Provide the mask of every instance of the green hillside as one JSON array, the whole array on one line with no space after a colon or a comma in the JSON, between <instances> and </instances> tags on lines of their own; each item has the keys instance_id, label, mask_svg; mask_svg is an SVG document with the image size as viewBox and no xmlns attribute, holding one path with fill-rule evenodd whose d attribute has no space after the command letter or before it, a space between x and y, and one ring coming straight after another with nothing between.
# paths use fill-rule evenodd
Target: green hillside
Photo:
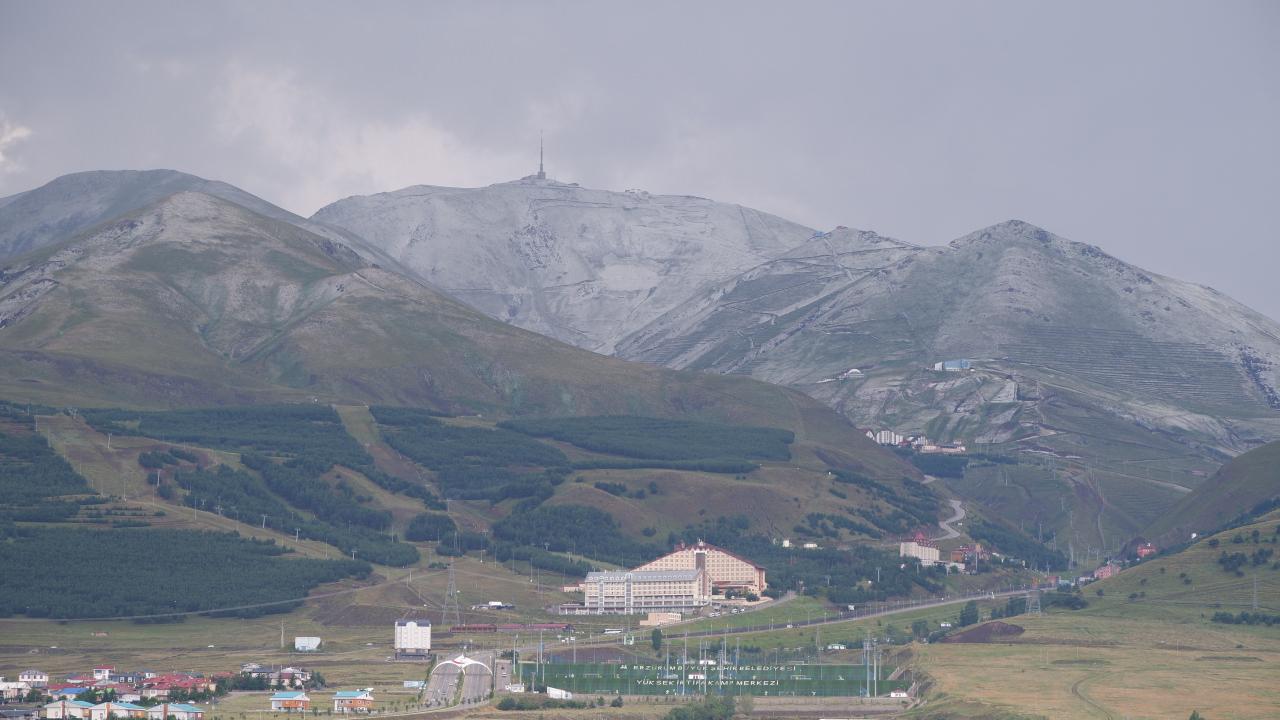
<instances>
[{"instance_id":1,"label":"green hillside","mask_svg":"<svg viewBox=\"0 0 1280 720\"><path fill-rule=\"evenodd\" d=\"M1258 613L1280 614L1280 511L1271 511L1255 521L1202 538L1182 551L1156 557L1087 587L1085 594L1091 605L1085 613L1119 617L1132 617L1176 623L1210 623L1216 613L1254 612L1255 586ZM1272 630L1280 634L1280 626Z\"/></svg>"},{"instance_id":2,"label":"green hillside","mask_svg":"<svg viewBox=\"0 0 1280 720\"><path fill-rule=\"evenodd\" d=\"M1182 542L1194 532L1204 533L1234 519L1258 505L1280 497L1280 442L1273 442L1240 455L1222 466L1212 477L1183 498L1172 510L1153 521L1146 531L1147 536L1160 542Z\"/></svg>"}]
</instances>

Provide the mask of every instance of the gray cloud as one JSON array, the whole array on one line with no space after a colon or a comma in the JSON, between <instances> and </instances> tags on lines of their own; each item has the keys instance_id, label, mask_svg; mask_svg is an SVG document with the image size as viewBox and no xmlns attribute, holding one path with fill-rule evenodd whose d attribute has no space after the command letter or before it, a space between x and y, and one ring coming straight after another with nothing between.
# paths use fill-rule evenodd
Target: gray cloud
<instances>
[{"instance_id":1,"label":"gray cloud","mask_svg":"<svg viewBox=\"0 0 1280 720\"><path fill-rule=\"evenodd\" d=\"M0 196L21 191L64 173L85 169L171 167L230 182L306 215L333 198L415 184L480 185L526 175L535 163L537 132L546 130L551 175L591 186L699 194L759 207L817 227L846 223L925 244L940 243L1010 216L1027 220L1163 273L1212 285L1277 318L1280 312L1271 269L1280 265L1276 203L1280 182L1280 6L1270 2L900 3L315 3L24 3L3 0L0 14Z\"/></svg>"}]
</instances>

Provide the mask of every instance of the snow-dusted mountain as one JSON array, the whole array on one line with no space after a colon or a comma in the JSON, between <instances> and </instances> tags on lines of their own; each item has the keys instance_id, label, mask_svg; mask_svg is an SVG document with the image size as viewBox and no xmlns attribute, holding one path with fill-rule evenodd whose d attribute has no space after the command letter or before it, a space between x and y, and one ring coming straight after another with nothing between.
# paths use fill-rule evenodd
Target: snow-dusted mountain
<instances>
[{"instance_id":1,"label":"snow-dusted mountain","mask_svg":"<svg viewBox=\"0 0 1280 720\"><path fill-rule=\"evenodd\" d=\"M650 322L699 291L778 256L815 234L811 229L759 211L695 197L654 195L641 191L614 192L587 188L535 177L474 189L417 186L382 194L344 199L319 210L312 220L354 233L409 267L422 278L493 317L597 352L610 353L621 338Z\"/></svg>"},{"instance_id":2,"label":"snow-dusted mountain","mask_svg":"<svg viewBox=\"0 0 1280 720\"><path fill-rule=\"evenodd\" d=\"M0 262L61 242L93 229L100 224L141 209L176 193L195 192L222 199L266 217L295 225L327 239L350 246L366 258L384 265L394 262L349 233L311 222L232 185L173 170L151 170L90 171L61 176L40 187L0 199Z\"/></svg>"},{"instance_id":3,"label":"snow-dusted mountain","mask_svg":"<svg viewBox=\"0 0 1280 720\"><path fill-rule=\"evenodd\" d=\"M620 342L617 354L673 367L745 374L806 390L864 425L892 424L903 431L921 431L985 442L1004 441L1035 431L1044 415L1034 410L1049 389L1059 387L1082 393L1114 413L1165 431L1183 432L1228 451L1241 451L1260 439L1248 421L1280 413L1280 325L1213 289L1149 273L1083 243L1069 241L1023 222L1011 221L970 234L944 247L918 247L865 232L839 229L700 294ZM934 363L951 359L971 359L977 371L958 374L932 371ZM1005 412L990 413L996 404L1007 405Z\"/></svg>"}]
</instances>

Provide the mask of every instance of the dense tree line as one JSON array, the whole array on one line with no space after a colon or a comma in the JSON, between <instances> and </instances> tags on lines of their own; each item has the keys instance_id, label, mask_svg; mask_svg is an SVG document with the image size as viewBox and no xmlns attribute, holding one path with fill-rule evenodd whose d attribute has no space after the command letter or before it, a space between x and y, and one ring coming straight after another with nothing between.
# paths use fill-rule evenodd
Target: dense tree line
<instances>
[{"instance_id":1,"label":"dense tree line","mask_svg":"<svg viewBox=\"0 0 1280 720\"><path fill-rule=\"evenodd\" d=\"M264 481L244 471L233 470L223 464L213 468L180 472L174 475L178 485L187 491L183 501L186 505L221 514L252 524L263 523L268 527L287 534L296 533L303 538L316 540L332 545L348 555L354 550L358 558L387 565L402 566L416 562L419 556L416 548L370 528L340 524L306 517L292 508L268 489Z\"/></svg>"},{"instance_id":2,"label":"dense tree line","mask_svg":"<svg viewBox=\"0 0 1280 720\"><path fill-rule=\"evenodd\" d=\"M788 460L790 456L789 446L794 440L793 432L774 428L726 425L714 423L631 416L602 416L549 419L514 420L503 422L498 426L537 437L550 437L592 451L646 460L684 461L693 460Z\"/></svg>"},{"instance_id":3,"label":"dense tree line","mask_svg":"<svg viewBox=\"0 0 1280 720\"><path fill-rule=\"evenodd\" d=\"M656 557L665 549L653 543L639 543L625 536L612 516L600 509L579 505L556 505L539 507L524 512L512 514L492 526L495 539L510 543L547 549L557 552L570 552L621 565L634 566Z\"/></svg>"},{"instance_id":4,"label":"dense tree line","mask_svg":"<svg viewBox=\"0 0 1280 720\"><path fill-rule=\"evenodd\" d=\"M1251 612L1243 611L1234 615L1231 612L1215 612L1211 618L1212 622L1228 624L1259 625L1271 626L1280 623L1280 615L1257 612Z\"/></svg>"},{"instance_id":5,"label":"dense tree line","mask_svg":"<svg viewBox=\"0 0 1280 720\"><path fill-rule=\"evenodd\" d=\"M242 463L260 475L269 489L285 499L293 506L313 513L317 519L336 525L350 524L381 531L389 527L391 520L390 512L361 506L351 496L344 496L321 478L332 466L309 457L301 457L279 462L255 453L247 453L242 456Z\"/></svg>"},{"instance_id":6,"label":"dense tree line","mask_svg":"<svg viewBox=\"0 0 1280 720\"><path fill-rule=\"evenodd\" d=\"M755 470L760 466L753 462L737 460L716 460L712 459L680 461L650 460L624 460L599 459L572 462L572 468L576 470L611 469L654 469L679 470L725 474L745 474Z\"/></svg>"},{"instance_id":7,"label":"dense tree line","mask_svg":"<svg viewBox=\"0 0 1280 720\"><path fill-rule=\"evenodd\" d=\"M539 501L551 495L553 485L561 483L569 471L569 460L557 449L510 430L452 426L425 415L416 415L403 409L373 408L374 417L382 424L384 418L391 418L383 432L387 443L407 457L435 472L439 486L447 497L495 502L516 498L535 498Z\"/></svg>"},{"instance_id":8,"label":"dense tree line","mask_svg":"<svg viewBox=\"0 0 1280 720\"><path fill-rule=\"evenodd\" d=\"M85 410L85 420L101 431L142 436L166 441L241 452L305 459L306 463L295 468L308 470L314 479L338 464L357 471L388 491L401 493L422 500L427 507L434 508L440 504L435 495L421 485L396 478L379 470L363 447L348 434L337 412L328 405L257 406L148 412L117 410ZM176 458L183 459L177 447L166 451Z\"/></svg>"},{"instance_id":9,"label":"dense tree line","mask_svg":"<svg viewBox=\"0 0 1280 720\"><path fill-rule=\"evenodd\" d=\"M457 524L445 513L424 513L415 517L406 528L405 535L406 540L421 542L426 541L441 541L449 537L457 531Z\"/></svg>"},{"instance_id":10,"label":"dense tree line","mask_svg":"<svg viewBox=\"0 0 1280 720\"><path fill-rule=\"evenodd\" d=\"M8 541L0 542L0 563L9 578L22 578L21 582L0 582L0 616L23 615L48 618L109 617L212 610L301 598L318 585L351 576L364 577L372 570L365 562L281 558L286 550L272 543L243 539L233 534L162 530L104 532L73 528L19 528ZM243 617L293 610L297 602L260 608L250 608L224 613Z\"/></svg>"},{"instance_id":11,"label":"dense tree line","mask_svg":"<svg viewBox=\"0 0 1280 720\"><path fill-rule=\"evenodd\" d=\"M499 541L490 542L490 548L496 560L503 562L511 561L528 562L535 568L549 571L572 577L582 577L597 568L584 560L571 560L562 555L544 550L542 546L534 547Z\"/></svg>"},{"instance_id":12,"label":"dense tree line","mask_svg":"<svg viewBox=\"0 0 1280 720\"><path fill-rule=\"evenodd\" d=\"M0 432L0 517L13 521L42 522L59 522L76 516L80 511L81 506L102 500L96 497L84 478L74 471L71 465L54 451L42 435L14 432Z\"/></svg>"},{"instance_id":13,"label":"dense tree line","mask_svg":"<svg viewBox=\"0 0 1280 720\"><path fill-rule=\"evenodd\" d=\"M86 494L94 493L85 480L60 456L49 445L45 437L34 434L0 433L0 494L6 504L35 504L52 497Z\"/></svg>"},{"instance_id":14,"label":"dense tree line","mask_svg":"<svg viewBox=\"0 0 1280 720\"><path fill-rule=\"evenodd\" d=\"M880 530L866 534L876 537L886 534L905 534L920 527L933 525L937 520L940 504L937 496L927 485L908 478L902 478L900 491L887 484L848 470L832 470L833 478L836 482L861 488L890 507L886 508L878 504L869 507L859 508L854 511Z\"/></svg>"},{"instance_id":15,"label":"dense tree line","mask_svg":"<svg viewBox=\"0 0 1280 720\"><path fill-rule=\"evenodd\" d=\"M1061 552L1053 550L1016 529L984 519L975 518L969 522L968 533L975 540L987 543L1004 553L1026 561L1031 566L1037 568L1049 568L1053 570L1067 570L1068 560Z\"/></svg>"},{"instance_id":16,"label":"dense tree line","mask_svg":"<svg viewBox=\"0 0 1280 720\"><path fill-rule=\"evenodd\" d=\"M171 465L179 465L184 462L196 464L199 460L199 456L194 453L176 447L161 451L148 451L140 454L138 460L140 466L149 469L159 469Z\"/></svg>"}]
</instances>

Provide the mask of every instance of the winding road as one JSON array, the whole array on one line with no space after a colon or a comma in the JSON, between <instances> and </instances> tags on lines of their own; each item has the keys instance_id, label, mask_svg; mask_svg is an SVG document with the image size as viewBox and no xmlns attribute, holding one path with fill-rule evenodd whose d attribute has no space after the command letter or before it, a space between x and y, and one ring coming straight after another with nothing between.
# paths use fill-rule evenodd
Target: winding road
<instances>
[{"instance_id":1,"label":"winding road","mask_svg":"<svg viewBox=\"0 0 1280 720\"><path fill-rule=\"evenodd\" d=\"M939 527L944 533L932 539L936 540L945 540L959 537L960 533L951 525L966 518L966 512L963 508L961 501L953 499L949 501L955 513L949 518L938 523Z\"/></svg>"}]
</instances>

